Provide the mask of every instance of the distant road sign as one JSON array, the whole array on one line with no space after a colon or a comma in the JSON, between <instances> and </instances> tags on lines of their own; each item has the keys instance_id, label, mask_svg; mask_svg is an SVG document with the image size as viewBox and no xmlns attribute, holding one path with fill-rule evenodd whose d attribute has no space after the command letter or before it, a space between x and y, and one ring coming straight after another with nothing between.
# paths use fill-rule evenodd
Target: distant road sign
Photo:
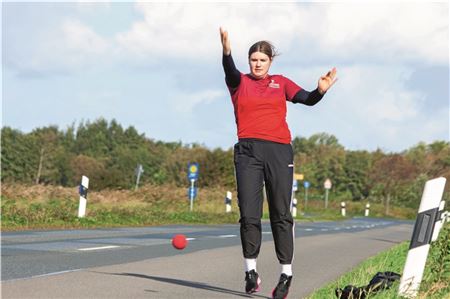
<instances>
[{"instance_id":1,"label":"distant road sign","mask_svg":"<svg viewBox=\"0 0 450 299\"><path fill-rule=\"evenodd\" d=\"M304 174L299 174L295 173L294 175L294 179L297 180L298 180L302 181L304 178Z\"/></svg>"},{"instance_id":2,"label":"distant road sign","mask_svg":"<svg viewBox=\"0 0 450 299\"><path fill-rule=\"evenodd\" d=\"M332 185L331 180L327 178L324 183L324 188L327 189L331 189Z\"/></svg>"},{"instance_id":3,"label":"distant road sign","mask_svg":"<svg viewBox=\"0 0 450 299\"><path fill-rule=\"evenodd\" d=\"M140 176L140 173L141 175L144 171L142 164L138 164L135 170L135 172L136 176Z\"/></svg>"},{"instance_id":4,"label":"distant road sign","mask_svg":"<svg viewBox=\"0 0 450 299\"><path fill-rule=\"evenodd\" d=\"M306 181L305 180L303 186L304 184L304 188L308 189L310 186L310 182Z\"/></svg>"},{"instance_id":5,"label":"distant road sign","mask_svg":"<svg viewBox=\"0 0 450 299\"><path fill-rule=\"evenodd\" d=\"M197 163L189 163L188 166L188 179L191 180L197 180L199 175L199 164Z\"/></svg>"}]
</instances>

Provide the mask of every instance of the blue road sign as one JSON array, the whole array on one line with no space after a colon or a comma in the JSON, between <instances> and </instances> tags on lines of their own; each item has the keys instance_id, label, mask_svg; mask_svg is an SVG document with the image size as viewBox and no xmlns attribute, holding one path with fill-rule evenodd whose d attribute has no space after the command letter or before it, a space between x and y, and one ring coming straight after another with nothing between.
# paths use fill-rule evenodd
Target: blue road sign
<instances>
[{"instance_id":1,"label":"blue road sign","mask_svg":"<svg viewBox=\"0 0 450 299\"><path fill-rule=\"evenodd\" d=\"M306 187L306 189L310 187L310 183L308 181L304 181L304 185L303 183L304 187L305 189Z\"/></svg>"},{"instance_id":2,"label":"blue road sign","mask_svg":"<svg viewBox=\"0 0 450 299\"><path fill-rule=\"evenodd\" d=\"M189 187L188 190L188 199L195 199L197 195L197 188L195 187Z\"/></svg>"},{"instance_id":3,"label":"blue road sign","mask_svg":"<svg viewBox=\"0 0 450 299\"><path fill-rule=\"evenodd\" d=\"M197 163L189 163L188 166L188 179L191 180L197 180L199 175L199 164Z\"/></svg>"}]
</instances>

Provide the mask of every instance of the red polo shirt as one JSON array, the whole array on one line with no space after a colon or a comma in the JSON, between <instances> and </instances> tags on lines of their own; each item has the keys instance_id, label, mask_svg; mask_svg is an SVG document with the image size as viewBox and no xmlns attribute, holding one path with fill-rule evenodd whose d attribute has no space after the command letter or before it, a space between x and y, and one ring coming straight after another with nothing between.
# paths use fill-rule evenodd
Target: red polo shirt
<instances>
[{"instance_id":1,"label":"red polo shirt","mask_svg":"<svg viewBox=\"0 0 450 299\"><path fill-rule=\"evenodd\" d=\"M238 138L256 138L281 143L287 144L291 142L291 135L286 120L286 101L290 101L302 88L287 78L280 75L269 75L265 78L259 80L254 78L248 74L241 74L240 85L236 88L229 88L233 104L237 127Z\"/></svg>"}]
</instances>

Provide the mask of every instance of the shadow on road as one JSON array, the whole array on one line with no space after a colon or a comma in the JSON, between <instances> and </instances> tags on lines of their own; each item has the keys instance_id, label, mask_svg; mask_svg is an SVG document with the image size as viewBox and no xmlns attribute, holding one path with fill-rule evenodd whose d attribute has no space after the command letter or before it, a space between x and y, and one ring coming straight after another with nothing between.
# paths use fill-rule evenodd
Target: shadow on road
<instances>
[{"instance_id":1,"label":"shadow on road","mask_svg":"<svg viewBox=\"0 0 450 299\"><path fill-rule=\"evenodd\" d=\"M197 282L177 279L169 278L165 277L151 276L142 274L134 273L115 273L95 272L97 273L113 275L125 276L129 276L141 278L146 279L150 279L155 281L178 285L204 290L233 295L248 298L256 298L254 297L261 298L270 299L270 297L263 296L254 294L250 295L246 294L246 293L209 285L204 283Z\"/></svg>"},{"instance_id":2,"label":"shadow on road","mask_svg":"<svg viewBox=\"0 0 450 299\"><path fill-rule=\"evenodd\" d=\"M380 241L388 243L398 244L402 243L402 242L394 240L390 240L377 238L368 238L366 239Z\"/></svg>"}]
</instances>

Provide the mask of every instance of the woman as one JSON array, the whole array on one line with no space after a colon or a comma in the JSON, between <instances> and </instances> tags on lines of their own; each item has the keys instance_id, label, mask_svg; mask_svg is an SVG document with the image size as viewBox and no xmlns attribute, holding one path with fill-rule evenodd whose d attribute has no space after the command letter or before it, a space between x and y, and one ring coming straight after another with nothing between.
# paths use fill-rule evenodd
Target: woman
<instances>
[{"instance_id":1,"label":"woman","mask_svg":"<svg viewBox=\"0 0 450 299\"><path fill-rule=\"evenodd\" d=\"M248 54L250 74L242 74L236 69L231 54L230 40L227 32L220 27L220 32L223 49L223 63L226 83L231 95L236 121L239 142L234 146L234 158L240 214L240 230L245 266L245 289L247 293L258 292L261 281L256 269L256 261L261 247L261 222L263 202L262 190L265 183L269 208L270 221L275 244L276 254L281 266L281 273L279 281L272 293L272 298L286 298L292 279L292 264L294 248L294 222L290 211L294 164L290 133L286 120L286 101L314 106L336 81L336 69L334 68L319 79L317 88L311 92L306 91L287 78L280 75L268 75L270 67L276 54L272 45L266 41L260 41L250 47Z\"/></svg>"}]
</instances>

